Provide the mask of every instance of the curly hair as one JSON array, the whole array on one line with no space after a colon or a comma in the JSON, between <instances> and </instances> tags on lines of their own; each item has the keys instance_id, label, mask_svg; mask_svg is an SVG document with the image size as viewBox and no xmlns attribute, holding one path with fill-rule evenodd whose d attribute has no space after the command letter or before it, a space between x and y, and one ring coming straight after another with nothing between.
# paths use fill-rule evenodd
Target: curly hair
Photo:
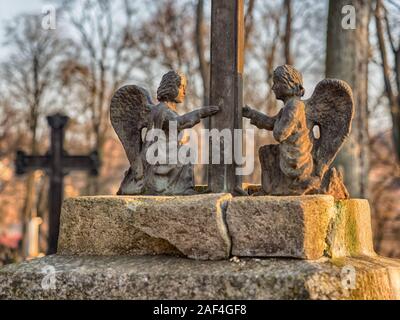
<instances>
[{"instance_id":1,"label":"curly hair","mask_svg":"<svg viewBox=\"0 0 400 320\"><path fill-rule=\"evenodd\" d=\"M171 71L169 72L163 76L162 80L157 92L157 97L158 101L163 102L174 102L177 97L179 93L179 89L181 85L184 75L175 71Z\"/></svg>"},{"instance_id":2,"label":"curly hair","mask_svg":"<svg viewBox=\"0 0 400 320\"><path fill-rule=\"evenodd\" d=\"M303 78L301 73L292 66L288 65L282 65L284 66L279 66L274 72L274 79L278 80L280 82L285 84L290 88L292 89L294 94L298 96L304 96L305 92L305 90L303 86Z\"/></svg>"}]
</instances>

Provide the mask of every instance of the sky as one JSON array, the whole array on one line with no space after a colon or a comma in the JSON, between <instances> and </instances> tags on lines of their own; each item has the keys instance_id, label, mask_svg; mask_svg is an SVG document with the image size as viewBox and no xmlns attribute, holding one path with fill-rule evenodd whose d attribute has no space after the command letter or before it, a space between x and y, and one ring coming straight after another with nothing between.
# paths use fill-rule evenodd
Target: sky
<instances>
[{"instance_id":1,"label":"sky","mask_svg":"<svg viewBox=\"0 0 400 320\"><path fill-rule=\"evenodd\" d=\"M3 21L11 18L16 15L20 13L32 11L30 12L36 12L40 13L43 6L46 2L42 0L0 0L0 19L3 23Z\"/></svg>"},{"instance_id":2,"label":"sky","mask_svg":"<svg viewBox=\"0 0 400 320\"><path fill-rule=\"evenodd\" d=\"M25 13L41 13L43 6L46 2L42 0L0 0L0 44L4 43L4 32L7 21L20 14ZM4 57L6 52L2 48L0 51L0 58Z\"/></svg>"}]
</instances>

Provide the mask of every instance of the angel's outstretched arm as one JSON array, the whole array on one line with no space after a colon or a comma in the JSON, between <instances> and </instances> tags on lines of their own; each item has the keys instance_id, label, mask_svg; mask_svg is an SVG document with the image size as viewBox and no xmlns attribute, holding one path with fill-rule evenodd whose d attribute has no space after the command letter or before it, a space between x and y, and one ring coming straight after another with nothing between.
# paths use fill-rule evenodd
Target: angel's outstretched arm
<instances>
[{"instance_id":1,"label":"angel's outstretched arm","mask_svg":"<svg viewBox=\"0 0 400 320\"><path fill-rule=\"evenodd\" d=\"M278 116L272 117L270 117L247 106L243 109L243 116L247 118L251 119L251 124L254 125L260 129L263 129L271 131L274 130L274 127L277 120Z\"/></svg>"},{"instance_id":2,"label":"angel's outstretched arm","mask_svg":"<svg viewBox=\"0 0 400 320\"><path fill-rule=\"evenodd\" d=\"M181 116L177 118L177 120L178 130L182 130L192 128L199 123L200 123L201 119L203 119L211 116L219 112L220 108L216 106L208 106L191 112Z\"/></svg>"},{"instance_id":3,"label":"angel's outstretched arm","mask_svg":"<svg viewBox=\"0 0 400 320\"><path fill-rule=\"evenodd\" d=\"M296 104L291 104L293 105L289 105L285 106L283 110L280 118L276 123L276 125L274 129L274 138L279 142L285 141L293 132L295 130L298 107Z\"/></svg>"}]
</instances>

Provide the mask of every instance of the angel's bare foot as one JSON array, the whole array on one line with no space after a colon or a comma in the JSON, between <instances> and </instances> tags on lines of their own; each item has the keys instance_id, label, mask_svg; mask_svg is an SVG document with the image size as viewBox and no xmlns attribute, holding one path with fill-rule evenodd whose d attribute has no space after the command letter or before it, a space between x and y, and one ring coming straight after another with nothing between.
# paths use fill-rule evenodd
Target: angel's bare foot
<instances>
[{"instance_id":1,"label":"angel's bare foot","mask_svg":"<svg viewBox=\"0 0 400 320\"><path fill-rule=\"evenodd\" d=\"M317 190L320 188L321 182L320 178L318 177L309 177L309 178L302 180L295 180L289 187L289 188L293 194L298 195L303 195L313 190Z\"/></svg>"},{"instance_id":2,"label":"angel's bare foot","mask_svg":"<svg viewBox=\"0 0 400 320\"><path fill-rule=\"evenodd\" d=\"M234 195L237 196L249 196L249 194L241 188L237 187L234 190Z\"/></svg>"}]
</instances>

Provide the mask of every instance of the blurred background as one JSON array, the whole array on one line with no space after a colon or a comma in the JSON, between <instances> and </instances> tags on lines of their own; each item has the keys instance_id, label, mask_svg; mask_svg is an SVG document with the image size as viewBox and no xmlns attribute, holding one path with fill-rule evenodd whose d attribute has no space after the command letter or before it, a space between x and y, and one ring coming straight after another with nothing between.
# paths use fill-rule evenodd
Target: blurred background
<instances>
[{"instance_id":1,"label":"blurred background","mask_svg":"<svg viewBox=\"0 0 400 320\"><path fill-rule=\"evenodd\" d=\"M211 0L84 0L52 1L0 0L0 266L20 259L40 256L46 249L48 210L48 178L44 171L37 171L18 178L15 174L15 158L17 149L32 155L45 155L49 148L49 131L46 116L61 112L71 117L66 132L65 148L69 154L88 154L95 149L103 161L99 177L90 177L85 173L73 172L65 177L65 197L84 195L115 194L128 166L124 152L110 125L108 111L110 99L114 91L124 84L136 84L147 88L154 96L162 75L171 69L182 70L189 79L188 97L180 113L208 104ZM327 76L337 75L350 82L355 92L357 113L351 138L336 163L344 173L353 198L369 198L372 209L376 251L385 256L400 258L400 0L245 0L246 8L245 16L246 39L245 103L271 116L281 108L271 91L273 69L284 63L294 64L304 75L307 98L311 95L316 84ZM345 37L335 27L344 16L340 9L347 3L352 3L356 9L357 21L356 30ZM274 141L269 133L257 130L254 149ZM253 175L246 177L246 182L260 184L258 157ZM199 165L196 169L196 183L205 184L205 169ZM246 120L245 127L251 127Z\"/></svg>"}]
</instances>

